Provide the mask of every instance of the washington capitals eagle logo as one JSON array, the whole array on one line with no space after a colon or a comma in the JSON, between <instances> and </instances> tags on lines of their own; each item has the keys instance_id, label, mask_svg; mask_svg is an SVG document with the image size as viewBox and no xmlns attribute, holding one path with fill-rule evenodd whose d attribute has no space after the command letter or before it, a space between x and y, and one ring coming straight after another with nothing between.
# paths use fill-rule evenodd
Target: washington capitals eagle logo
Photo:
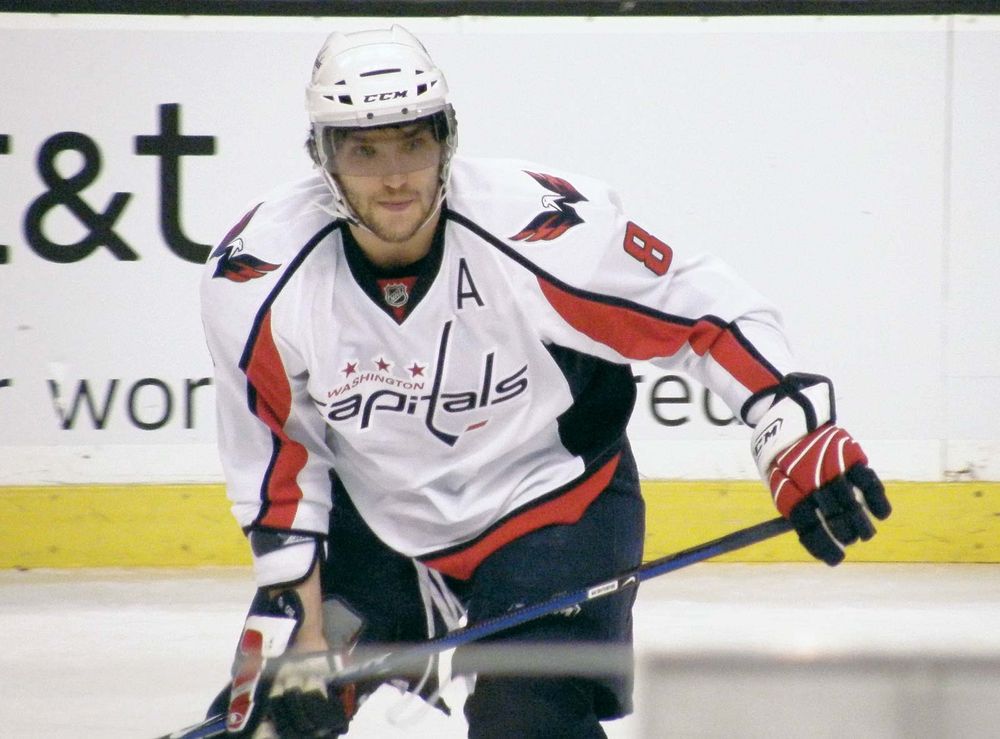
<instances>
[{"instance_id":1,"label":"washington capitals eagle logo","mask_svg":"<svg viewBox=\"0 0 1000 739\"><path fill-rule=\"evenodd\" d=\"M281 266L266 262L251 255L243 252L244 246L243 239L238 236L246 227L260 206L259 204L250 211L232 228L212 254L212 258L220 259L213 274L214 278L225 278L235 282L243 282L262 277Z\"/></svg>"},{"instance_id":2,"label":"washington capitals eagle logo","mask_svg":"<svg viewBox=\"0 0 1000 739\"><path fill-rule=\"evenodd\" d=\"M243 282L265 276L269 272L277 269L280 265L269 263L242 252L244 244L242 238L237 238L230 243L215 250L212 257L220 257L214 273L213 277L223 277L235 282Z\"/></svg>"},{"instance_id":3,"label":"washington capitals eagle logo","mask_svg":"<svg viewBox=\"0 0 1000 739\"><path fill-rule=\"evenodd\" d=\"M542 205L546 210L540 213L526 226L519 232L510 238L515 241L550 241L558 237L574 226L585 222L572 206L577 203L588 201L574 186L564 179L551 175L526 171L525 172L553 194L547 194L542 197Z\"/></svg>"}]
</instances>

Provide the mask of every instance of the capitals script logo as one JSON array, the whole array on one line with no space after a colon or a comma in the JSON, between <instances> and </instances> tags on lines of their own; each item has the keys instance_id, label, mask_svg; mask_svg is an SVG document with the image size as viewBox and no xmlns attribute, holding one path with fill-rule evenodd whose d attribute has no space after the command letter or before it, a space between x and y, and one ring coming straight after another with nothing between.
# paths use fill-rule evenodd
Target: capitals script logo
<instances>
[{"instance_id":1,"label":"capitals script logo","mask_svg":"<svg viewBox=\"0 0 1000 739\"><path fill-rule=\"evenodd\" d=\"M515 241L550 241L558 237L574 226L585 222L572 206L577 203L588 201L572 184L561 178L551 175L526 171L525 172L553 194L547 194L542 197L542 205L545 210L537 215L532 221L519 232L510 238Z\"/></svg>"},{"instance_id":2,"label":"capitals script logo","mask_svg":"<svg viewBox=\"0 0 1000 739\"><path fill-rule=\"evenodd\" d=\"M265 276L269 272L277 269L280 265L272 264L244 252L244 242L239 236L247 226L261 204L259 204L249 211L226 235L211 256L219 260L212 278L225 278L235 282L243 282Z\"/></svg>"},{"instance_id":3,"label":"capitals script logo","mask_svg":"<svg viewBox=\"0 0 1000 739\"><path fill-rule=\"evenodd\" d=\"M377 359L378 372L361 372L356 362L348 362L342 371L346 377L354 378L327 393L335 399L329 402L314 399L323 409L324 416L333 424L352 422L360 432L375 427L378 417L391 414L400 414L420 419L429 433L448 446L454 446L462 434L485 426L500 405L524 394L529 388L528 368L526 364L509 374L499 372L496 352L487 353L480 364L480 376L473 387L444 389L442 382L448 362L450 335L453 323L449 320L443 326L433 369L416 363L407 368L411 378L403 381L385 373L392 365L383 358ZM429 370L430 388L425 388L424 371Z\"/></svg>"}]
</instances>

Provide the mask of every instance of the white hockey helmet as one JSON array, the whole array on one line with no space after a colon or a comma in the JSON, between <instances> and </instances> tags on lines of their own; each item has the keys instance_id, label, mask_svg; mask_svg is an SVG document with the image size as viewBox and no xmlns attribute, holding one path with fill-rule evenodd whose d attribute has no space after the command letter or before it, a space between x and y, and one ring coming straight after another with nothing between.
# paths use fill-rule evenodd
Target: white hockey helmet
<instances>
[{"instance_id":1,"label":"white hockey helmet","mask_svg":"<svg viewBox=\"0 0 1000 739\"><path fill-rule=\"evenodd\" d=\"M444 198L449 176L451 159L457 143L457 126L453 108L447 101L448 88L444 75L435 65L419 40L403 27L394 24L390 29L330 34L317 56L306 92L306 102L311 128L308 144L311 156L319 168L334 197L334 214L357 224L359 220L337 184L337 146L342 134L351 129L407 124L427 119L432 123L435 136L442 144L438 205Z\"/></svg>"}]
</instances>

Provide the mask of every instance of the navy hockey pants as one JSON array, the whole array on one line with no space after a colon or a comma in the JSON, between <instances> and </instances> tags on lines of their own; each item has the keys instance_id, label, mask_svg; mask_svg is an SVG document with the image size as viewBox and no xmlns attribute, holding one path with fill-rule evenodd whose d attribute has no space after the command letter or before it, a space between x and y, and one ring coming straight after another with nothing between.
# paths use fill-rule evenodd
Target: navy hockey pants
<instances>
[{"instance_id":1,"label":"navy hockey pants","mask_svg":"<svg viewBox=\"0 0 1000 739\"><path fill-rule=\"evenodd\" d=\"M641 560L644 531L644 510L633 456L626 446L612 481L574 525L551 525L512 541L486 558L467 582L448 578L448 584L468 610L470 623L506 612L513 607L542 600L558 592L573 590L637 566ZM555 739L562 737L581 739L606 736L598 721L623 716L631 711L632 671L594 675L589 669L586 676L500 677L481 672L465 707L470 739ZM323 567L324 593L337 595L367 621L361 642L409 642L427 639L426 614L412 561L383 545L362 520L342 490L337 490L331 522L330 554ZM631 664L633 589L585 604L578 614L548 616L490 637L488 645L510 645L512 649L535 643L579 643L617 647L625 653L626 664ZM455 655L454 670L460 673L463 660L461 647Z\"/></svg>"}]
</instances>

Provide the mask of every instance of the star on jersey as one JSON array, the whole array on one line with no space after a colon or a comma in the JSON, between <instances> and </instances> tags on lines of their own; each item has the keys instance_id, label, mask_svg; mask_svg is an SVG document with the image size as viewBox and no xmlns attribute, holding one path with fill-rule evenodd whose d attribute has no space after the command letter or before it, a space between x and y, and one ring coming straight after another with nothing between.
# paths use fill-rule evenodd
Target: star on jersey
<instances>
[{"instance_id":1,"label":"star on jersey","mask_svg":"<svg viewBox=\"0 0 1000 739\"><path fill-rule=\"evenodd\" d=\"M357 359L344 362L344 366L340 369L340 373L349 378L364 371L361 362ZM383 356L379 356L371 359L371 364L377 372L382 373L390 372L394 364ZM405 368L411 377L423 376L426 366L414 361L410 366Z\"/></svg>"},{"instance_id":2,"label":"star on jersey","mask_svg":"<svg viewBox=\"0 0 1000 739\"><path fill-rule=\"evenodd\" d=\"M509 239L516 241L550 241L558 237L574 226L585 222L571 205L588 201L572 184L561 178L551 175L524 171L553 194L547 194L542 196L542 207L547 209L540 213L526 226L519 232Z\"/></svg>"}]
</instances>

